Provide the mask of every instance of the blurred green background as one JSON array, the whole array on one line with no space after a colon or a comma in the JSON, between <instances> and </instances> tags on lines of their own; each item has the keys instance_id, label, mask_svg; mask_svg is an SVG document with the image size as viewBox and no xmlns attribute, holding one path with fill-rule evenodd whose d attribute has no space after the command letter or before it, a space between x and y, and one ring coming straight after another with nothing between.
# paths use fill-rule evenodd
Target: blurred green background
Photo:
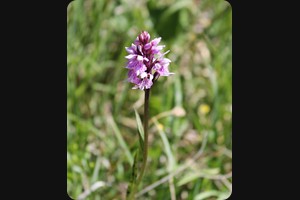
<instances>
[{"instance_id":1,"label":"blurred green background","mask_svg":"<svg viewBox=\"0 0 300 200\"><path fill-rule=\"evenodd\" d=\"M232 166L232 64L232 13L230 5L225 0L162 0L158 1L126 0L76 0L68 6L67 19L67 132L67 192L74 199L107 200L113 199L117 200L125 199L127 187L131 177L131 168L134 151L138 143L138 135L134 109L135 107L143 118L143 109L144 91L132 90L133 85L125 81L127 77L125 46L129 47L142 30L149 31L151 38L162 37L162 44L166 45L164 51L172 50L165 56L173 61L168 69L176 74L169 77L160 77L152 88L150 98L150 115L152 119L149 130L149 157L145 175L139 189L138 199L183 199L193 200L208 199L225 199L231 194L232 182L231 176ZM175 175L166 180L169 174Z\"/></svg>"}]
</instances>

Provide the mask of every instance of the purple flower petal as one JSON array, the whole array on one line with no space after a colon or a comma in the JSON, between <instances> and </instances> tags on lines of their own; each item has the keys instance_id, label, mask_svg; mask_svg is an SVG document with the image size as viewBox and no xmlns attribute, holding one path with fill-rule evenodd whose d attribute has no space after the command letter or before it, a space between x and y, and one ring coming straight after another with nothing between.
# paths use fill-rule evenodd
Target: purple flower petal
<instances>
[{"instance_id":1,"label":"purple flower petal","mask_svg":"<svg viewBox=\"0 0 300 200\"><path fill-rule=\"evenodd\" d=\"M126 51L130 54L136 54L137 53L137 49L136 45L132 44L132 46L130 47L125 47Z\"/></svg>"},{"instance_id":2,"label":"purple flower petal","mask_svg":"<svg viewBox=\"0 0 300 200\"><path fill-rule=\"evenodd\" d=\"M156 38L151 41L151 43L153 46L157 46L157 44L161 41L161 37L157 38Z\"/></svg>"},{"instance_id":3,"label":"purple flower petal","mask_svg":"<svg viewBox=\"0 0 300 200\"><path fill-rule=\"evenodd\" d=\"M152 47L151 43L146 43L148 44L144 45L144 49L147 50L148 50Z\"/></svg>"},{"instance_id":4,"label":"purple flower petal","mask_svg":"<svg viewBox=\"0 0 300 200\"><path fill-rule=\"evenodd\" d=\"M140 89L142 90L151 88L153 84L153 78L154 78L153 74L155 74L156 81L159 76L168 76L175 73L170 73L168 67L171 61L163 56L169 52L162 53L161 50L166 46L162 45L158 45L162 38L156 38L150 41L150 35L144 30L136 39L130 47L125 47L128 54L125 58L129 60L128 61L126 67L129 69L128 74L128 81L136 85L132 89Z\"/></svg>"}]
</instances>

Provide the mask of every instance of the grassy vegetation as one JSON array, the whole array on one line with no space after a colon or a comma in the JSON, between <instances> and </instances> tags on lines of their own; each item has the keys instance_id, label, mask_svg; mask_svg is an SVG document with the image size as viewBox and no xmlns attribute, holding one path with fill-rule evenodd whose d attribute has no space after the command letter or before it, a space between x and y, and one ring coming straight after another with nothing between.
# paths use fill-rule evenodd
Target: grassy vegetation
<instances>
[{"instance_id":1,"label":"grassy vegetation","mask_svg":"<svg viewBox=\"0 0 300 200\"><path fill-rule=\"evenodd\" d=\"M143 109L144 91L130 89L133 85L125 81L127 77L125 46L130 46L138 34L143 30L148 31L152 37L162 37L162 42L171 52L165 56L172 60L169 69L176 74L169 77L160 77L151 90L150 103L149 153L147 166L137 199L172 199L192 200L209 199L226 199L231 190L232 152L232 36L232 13L230 5L225 0L144 0L76 0L68 6L67 37L67 63L68 67L67 86L67 192L74 199L102 200L125 199L127 187L131 177L131 169L134 157L134 152L139 143L135 110L143 117ZM147 187L157 182L156 187Z\"/></svg>"}]
</instances>

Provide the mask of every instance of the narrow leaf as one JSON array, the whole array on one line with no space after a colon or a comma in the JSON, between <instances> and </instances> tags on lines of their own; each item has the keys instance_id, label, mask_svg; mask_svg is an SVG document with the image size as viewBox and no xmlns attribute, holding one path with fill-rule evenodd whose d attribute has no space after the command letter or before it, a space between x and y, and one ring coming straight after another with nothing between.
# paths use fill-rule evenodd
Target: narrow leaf
<instances>
[{"instance_id":1,"label":"narrow leaf","mask_svg":"<svg viewBox=\"0 0 300 200\"><path fill-rule=\"evenodd\" d=\"M134 154L134 160L132 168L132 172L131 177L130 184L128 188L130 188L127 191L127 195L129 195L131 193L135 186L136 185L138 165L139 149L137 149Z\"/></svg>"},{"instance_id":2,"label":"narrow leaf","mask_svg":"<svg viewBox=\"0 0 300 200\"><path fill-rule=\"evenodd\" d=\"M209 190L211 191L206 191L199 194L193 199L196 200L201 200L206 199L210 197L214 197L212 196L218 197L220 194L220 192L215 190Z\"/></svg>"},{"instance_id":3,"label":"narrow leaf","mask_svg":"<svg viewBox=\"0 0 300 200\"><path fill-rule=\"evenodd\" d=\"M137 123L139 136L139 141L141 150L143 151L144 143L144 131L143 127L142 122L138 113L136 109L135 110L136 119Z\"/></svg>"},{"instance_id":4,"label":"narrow leaf","mask_svg":"<svg viewBox=\"0 0 300 200\"><path fill-rule=\"evenodd\" d=\"M161 138L164 146L164 150L167 156L168 160L168 170L171 171L175 168L176 164L176 160L175 162L174 156L172 152L170 144L166 135L164 131L160 128L159 129L159 124L157 120L155 119L157 118L153 118L154 123L156 127L157 128Z\"/></svg>"},{"instance_id":5,"label":"narrow leaf","mask_svg":"<svg viewBox=\"0 0 300 200\"><path fill-rule=\"evenodd\" d=\"M113 118L112 116L109 121L112 128L120 145L123 149L126 156L128 160L131 165L133 164L133 158L127 145L118 127Z\"/></svg>"}]
</instances>

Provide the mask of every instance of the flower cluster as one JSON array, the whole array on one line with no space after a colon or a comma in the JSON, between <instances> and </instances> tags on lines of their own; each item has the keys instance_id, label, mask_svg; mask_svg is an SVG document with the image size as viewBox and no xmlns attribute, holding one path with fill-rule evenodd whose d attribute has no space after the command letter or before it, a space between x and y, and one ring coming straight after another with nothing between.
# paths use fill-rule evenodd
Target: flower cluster
<instances>
[{"instance_id":1,"label":"flower cluster","mask_svg":"<svg viewBox=\"0 0 300 200\"><path fill-rule=\"evenodd\" d=\"M168 76L174 73L169 72L168 67L171 61L163 56L170 51L163 53L160 51L166 46L162 45L158 45L162 38L156 38L150 41L150 36L148 32L142 31L140 35L136 39L134 43L130 47L126 47L126 51L130 54L126 57L128 60L126 68L129 69L128 76L128 81L135 84L134 89L139 89L143 90L146 89L150 89L154 81L160 76Z\"/></svg>"}]
</instances>

